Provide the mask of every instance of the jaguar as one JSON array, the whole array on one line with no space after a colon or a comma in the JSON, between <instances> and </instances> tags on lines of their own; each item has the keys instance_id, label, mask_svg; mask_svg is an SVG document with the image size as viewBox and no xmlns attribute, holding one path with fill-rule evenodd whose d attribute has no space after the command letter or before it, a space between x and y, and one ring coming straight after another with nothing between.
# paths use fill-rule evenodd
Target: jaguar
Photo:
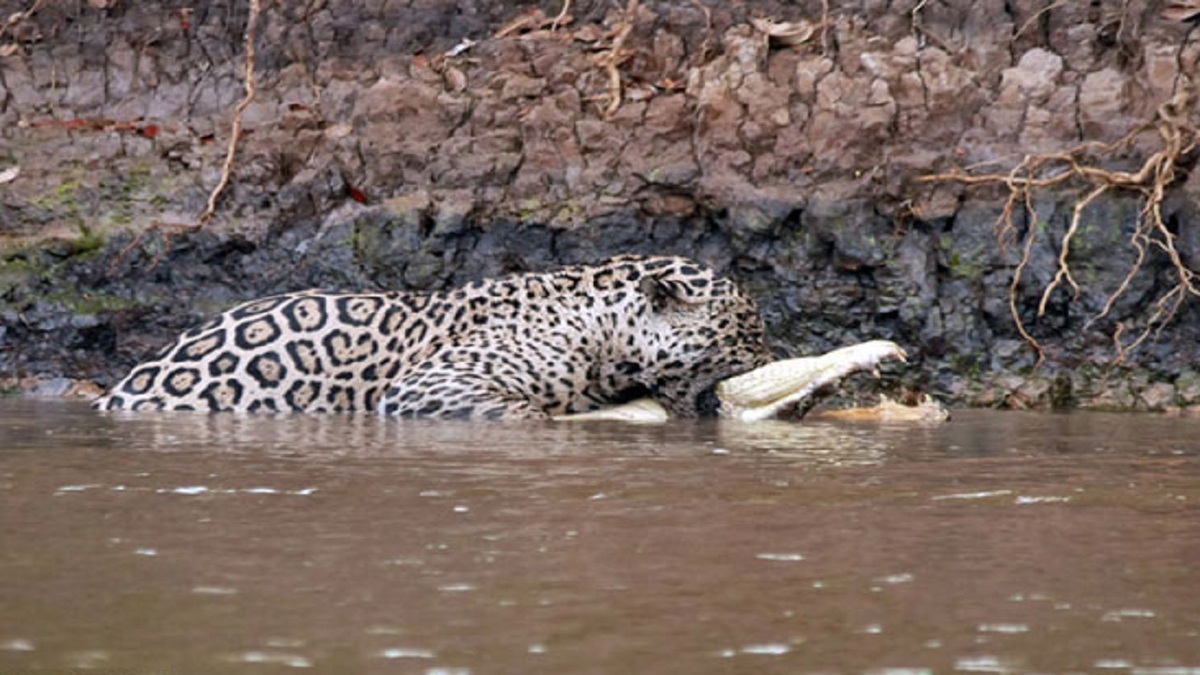
<instances>
[{"instance_id":1,"label":"jaguar","mask_svg":"<svg viewBox=\"0 0 1200 675\"><path fill-rule=\"evenodd\" d=\"M424 294L404 292L296 292L248 301L181 335L154 358L136 366L94 405L100 409L266 412L337 412L370 411L389 416L435 418L546 418L587 412L643 398L653 399L675 418L715 414L714 386L725 378L752 370L772 361L764 340L764 326L753 300L708 266L677 256L621 256L598 264L568 266L548 273L525 273L479 281L451 290Z\"/></svg>"}]
</instances>

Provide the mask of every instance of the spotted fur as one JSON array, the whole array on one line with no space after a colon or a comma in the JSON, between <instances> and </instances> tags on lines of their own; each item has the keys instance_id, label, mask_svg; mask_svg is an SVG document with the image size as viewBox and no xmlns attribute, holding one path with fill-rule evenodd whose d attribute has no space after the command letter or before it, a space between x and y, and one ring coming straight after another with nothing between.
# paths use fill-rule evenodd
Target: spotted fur
<instances>
[{"instance_id":1,"label":"spotted fur","mask_svg":"<svg viewBox=\"0 0 1200 675\"><path fill-rule=\"evenodd\" d=\"M752 300L709 268L683 258L625 256L594 266L571 266L551 273L508 276L434 294L299 292L245 303L182 335L156 358L137 366L95 405L100 409L342 412L367 410L396 416L456 418L527 418L586 411L649 394L676 416L694 416L701 412L703 396L718 381L769 362L763 339L763 325Z\"/></svg>"}]
</instances>

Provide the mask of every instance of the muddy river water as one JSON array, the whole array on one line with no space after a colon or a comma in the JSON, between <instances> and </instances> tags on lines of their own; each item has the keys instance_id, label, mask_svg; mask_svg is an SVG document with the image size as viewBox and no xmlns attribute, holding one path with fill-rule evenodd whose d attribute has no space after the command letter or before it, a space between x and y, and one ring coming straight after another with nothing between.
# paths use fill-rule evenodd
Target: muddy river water
<instances>
[{"instance_id":1,"label":"muddy river water","mask_svg":"<svg viewBox=\"0 0 1200 675\"><path fill-rule=\"evenodd\" d=\"M566 673L604 674L1029 672L1200 673L1200 420L1134 415L962 412L944 426L824 423L744 425L686 422L649 426L613 424L414 424L364 417L251 417L180 414L101 415L80 404L4 399L0 401L0 673L415 673L423 675Z\"/></svg>"}]
</instances>

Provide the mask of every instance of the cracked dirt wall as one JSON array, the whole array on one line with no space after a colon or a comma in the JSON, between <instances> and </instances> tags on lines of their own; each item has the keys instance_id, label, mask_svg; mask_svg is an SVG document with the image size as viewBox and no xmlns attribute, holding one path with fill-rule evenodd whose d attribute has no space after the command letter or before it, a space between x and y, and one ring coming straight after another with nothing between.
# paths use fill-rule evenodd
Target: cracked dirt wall
<instances>
[{"instance_id":1,"label":"cracked dirt wall","mask_svg":"<svg viewBox=\"0 0 1200 675\"><path fill-rule=\"evenodd\" d=\"M1152 409L1200 403L1195 302L1187 295L1170 323L1114 366L1114 338L1136 334L1180 272L1154 245L1107 315L1097 318L1134 263L1146 193L1136 189L1111 190L1089 206L1070 255L1082 292L1056 291L1040 317L1037 304L1057 270L1059 242L1088 186L1068 182L1021 201L1006 245L996 236L1007 188L924 177L983 170L1005 174L1030 155L1118 141L1192 86L1200 49L1189 24L1160 1L718 2L707 1L573 2L569 17L554 26L561 2L436 1L265 3L256 25L255 97L246 109L233 173L211 223L189 229L220 177L233 107L242 96L247 3L46 2L7 4L0 34L0 178L0 238L0 376L84 376L106 382L200 316L256 295L308 287L429 289L488 275L635 251L691 254L731 273L760 300L779 353L807 353L870 337L895 338L916 356L902 383L962 403L1017 406L1086 404ZM1200 269L1194 153L1188 146L1163 201L1162 214L1187 269ZM1089 150L1080 156L1106 169L1134 171L1164 142L1152 127L1116 148ZM622 87L615 107L608 63L623 26L629 29L615 60ZM1042 367L1014 323L1013 309L1048 357ZM1031 254L1018 284L1011 283L1027 242ZM1191 99L1185 100L1184 125L1196 122Z\"/></svg>"}]
</instances>

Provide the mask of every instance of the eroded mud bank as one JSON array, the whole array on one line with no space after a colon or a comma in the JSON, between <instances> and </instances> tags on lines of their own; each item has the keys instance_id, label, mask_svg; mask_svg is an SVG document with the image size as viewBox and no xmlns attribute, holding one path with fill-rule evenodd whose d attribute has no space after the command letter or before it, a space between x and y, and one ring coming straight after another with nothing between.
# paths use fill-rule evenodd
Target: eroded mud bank
<instances>
[{"instance_id":1,"label":"eroded mud bank","mask_svg":"<svg viewBox=\"0 0 1200 675\"><path fill-rule=\"evenodd\" d=\"M230 179L212 222L189 230L221 174L232 108L243 95L244 3L46 3L0 30L0 170L20 168L0 189L0 375L92 378L104 383L203 315L253 296L308 287L431 289L490 275L630 252L670 252L696 256L732 274L760 300L780 355L808 354L868 338L889 338L906 346L915 364L894 376L955 403L1024 406L1077 405L1159 408L1200 403L1200 324L1187 297L1172 322L1115 365L1114 335L1128 345L1185 270L1200 268L1199 186L1189 177L1194 107L1189 97L1199 52L1187 25L1155 3L877 2L641 2L631 14L606 2L573 2L570 19L552 26L561 3L346 2L268 3L257 23L254 90ZM1074 207L1098 185L1082 178L1035 190L1004 215L1008 186L924 178L954 172L1008 174L1027 157L1117 141L1144 122L1158 123L1126 143L1071 155L1087 167L1136 174L1155 153L1175 148L1159 213L1179 259L1150 244L1138 272L1132 238L1144 225L1154 181L1106 190L1073 221ZM1039 305L1059 269L1060 239L1074 221L1079 225L1067 259L1081 292L1064 283ZM788 23L797 44L767 38L762 19ZM1040 368L1012 317L1012 306L1047 357ZM1013 176L1037 179L1055 176L1070 164L1050 161ZM611 62L621 78L620 105L612 107ZM1098 321L1113 292L1126 288Z\"/></svg>"}]
</instances>

